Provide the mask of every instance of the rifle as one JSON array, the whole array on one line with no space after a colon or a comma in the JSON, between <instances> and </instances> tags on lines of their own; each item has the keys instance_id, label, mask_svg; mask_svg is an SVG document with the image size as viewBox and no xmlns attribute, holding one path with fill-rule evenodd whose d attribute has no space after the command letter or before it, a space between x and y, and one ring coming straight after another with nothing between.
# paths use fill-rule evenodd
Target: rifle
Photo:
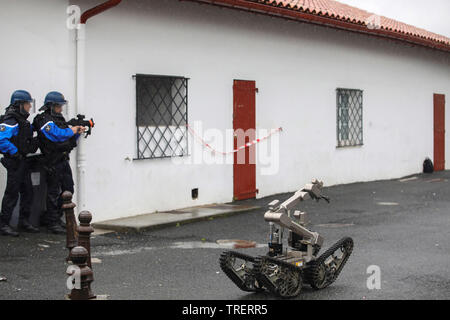
<instances>
[{"instance_id":1,"label":"rifle","mask_svg":"<svg viewBox=\"0 0 450 320\"><path fill-rule=\"evenodd\" d=\"M89 134L90 135L92 131L91 130L95 125L94 121L92 118L89 120L85 120L85 115L78 114L77 117L70 120L67 123L72 126L80 126L87 127L89 128L86 134L85 138L87 138Z\"/></svg>"}]
</instances>

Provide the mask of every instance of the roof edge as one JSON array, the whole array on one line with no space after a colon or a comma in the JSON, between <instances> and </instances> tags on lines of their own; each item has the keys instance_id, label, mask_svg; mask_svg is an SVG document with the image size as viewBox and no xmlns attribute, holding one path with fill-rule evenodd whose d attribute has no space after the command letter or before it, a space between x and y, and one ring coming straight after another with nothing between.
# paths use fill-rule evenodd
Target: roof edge
<instances>
[{"instance_id":1,"label":"roof edge","mask_svg":"<svg viewBox=\"0 0 450 320\"><path fill-rule=\"evenodd\" d=\"M413 35L385 29L369 29L364 23L338 19L326 16L303 12L283 7L279 7L258 2L251 2L247 0L178 0L181 1L187 1L200 3L225 7L232 9L244 11L292 20L344 30L354 32L366 34L378 37L391 39L430 48L446 52L450 52L450 43L448 44L425 38Z\"/></svg>"}]
</instances>

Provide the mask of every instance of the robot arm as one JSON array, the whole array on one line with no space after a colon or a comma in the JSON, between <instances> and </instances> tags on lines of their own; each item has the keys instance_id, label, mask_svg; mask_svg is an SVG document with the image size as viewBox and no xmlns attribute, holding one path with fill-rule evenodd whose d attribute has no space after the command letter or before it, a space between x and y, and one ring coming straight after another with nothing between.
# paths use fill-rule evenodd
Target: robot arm
<instances>
[{"instance_id":1,"label":"robot arm","mask_svg":"<svg viewBox=\"0 0 450 320\"><path fill-rule=\"evenodd\" d=\"M313 232L292 220L286 213L282 212L273 212L269 211L264 214L264 219L269 222L273 222L281 226L290 230L295 233L303 236L307 238L311 239L313 245L317 245L322 246L323 242L323 238L316 232Z\"/></svg>"},{"instance_id":2,"label":"robot arm","mask_svg":"<svg viewBox=\"0 0 450 320\"><path fill-rule=\"evenodd\" d=\"M310 198L318 200L320 199L324 199L329 202L329 199L321 194L321 189L324 183L317 180L313 180L311 184L306 184L304 188L298 191L291 197L277 207L278 199L269 204L270 210L265 213L264 217L266 221L275 223L284 228L286 228L297 234L301 235L312 240L312 244L321 246L323 242L323 238L316 232L312 232L300 224L294 221L290 218L289 211L295 208L298 203Z\"/></svg>"},{"instance_id":3,"label":"robot arm","mask_svg":"<svg viewBox=\"0 0 450 320\"><path fill-rule=\"evenodd\" d=\"M329 198L321 194L321 188L323 187L323 183L315 179L310 184L306 184L305 187L298 191L292 196L281 204L278 209L290 210L296 207L299 202L310 199L311 198L317 200L323 199L329 202ZM273 209L278 203L278 199L269 204Z\"/></svg>"}]
</instances>

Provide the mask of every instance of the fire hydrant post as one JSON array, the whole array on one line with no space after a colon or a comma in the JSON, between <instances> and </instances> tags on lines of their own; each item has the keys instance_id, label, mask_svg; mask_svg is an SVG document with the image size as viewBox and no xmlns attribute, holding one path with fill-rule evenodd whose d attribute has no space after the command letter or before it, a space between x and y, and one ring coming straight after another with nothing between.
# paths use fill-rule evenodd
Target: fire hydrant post
<instances>
[{"instance_id":1,"label":"fire hydrant post","mask_svg":"<svg viewBox=\"0 0 450 320\"><path fill-rule=\"evenodd\" d=\"M63 203L62 205L62 209L65 215L66 223L66 246L69 251L69 255L66 260L71 262L71 250L76 247L78 242L77 225L74 213L74 209L76 206L72 201L72 193L68 191L64 191L62 194Z\"/></svg>"}]
</instances>

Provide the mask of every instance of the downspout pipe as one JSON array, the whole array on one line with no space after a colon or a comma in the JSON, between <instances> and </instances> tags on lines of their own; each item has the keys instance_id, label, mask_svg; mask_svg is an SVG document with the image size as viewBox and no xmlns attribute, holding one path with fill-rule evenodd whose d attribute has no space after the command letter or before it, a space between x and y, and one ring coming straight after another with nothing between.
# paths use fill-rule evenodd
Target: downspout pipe
<instances>
[{"instance_id":1,"label":"downspout pipe","mask_svg":"<svg viewBox=\"0 0 450 320\"><path fill-rule=\"evenodd\" d=\"M82 24L86 24L87 20L92 17L101 13L109 9L118 5L122 0L109 0L84 12L81 17L80 19L80 23Z\"/></svg>"},{"instance_id":2,"label":"downspout pipe","mask_svg":"<svg viewBox=\"0 0 450 320\"><path fill-rule=\"evenodd\" d=\"M85 29L86 23L89 19L109 9L118 5L122 0L110 0L96 6L86 11L81 15L79 27L76 32L76 94L75 114L86 114L85 101L85 73L86 69L85 58L85 49L86 33ZM87 159L87 157L84 145L84 141L80 138L77 150L77 180L76 199L78 206L78 211L86 210L86 183L85 174Z\"/></svg>"}]
</instances>

